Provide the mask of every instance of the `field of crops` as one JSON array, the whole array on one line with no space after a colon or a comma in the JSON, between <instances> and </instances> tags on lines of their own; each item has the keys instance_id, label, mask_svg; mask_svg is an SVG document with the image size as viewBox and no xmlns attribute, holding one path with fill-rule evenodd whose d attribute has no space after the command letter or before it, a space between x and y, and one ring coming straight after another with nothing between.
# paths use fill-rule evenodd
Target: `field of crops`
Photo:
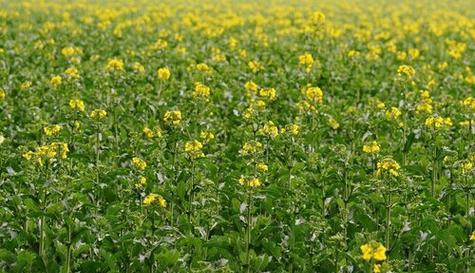
<instances>
[{"instance_id":1,"label":"field of crops","mask_svg":"<svg viewBox=\"0 0 475 273\"><path fill-rule=\"evenodd\" d=\"M207 0L203 1L103 0L2 1L0 7L0 272L122 273L143 272L331 272L340 273L435 272L475 272L475 2L471 0L405 1Z\"/></svg>"}]
</instances>

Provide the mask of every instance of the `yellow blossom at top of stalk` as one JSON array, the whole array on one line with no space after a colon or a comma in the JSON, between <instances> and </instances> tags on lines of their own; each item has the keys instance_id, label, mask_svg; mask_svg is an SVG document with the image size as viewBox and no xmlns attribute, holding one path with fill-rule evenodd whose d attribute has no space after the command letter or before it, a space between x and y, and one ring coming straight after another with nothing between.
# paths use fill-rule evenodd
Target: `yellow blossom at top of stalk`
<instances>
[{"instance_id":1,"label":"yellow blossom at top of stalk","mask_svg":"<svg viewBox=\"0 0 475 273\"><path fill-rule=\"evenodd\" d=\"M106 64L106 69L108 72L112 72L116 71L119 72L123 72L124 70L124 63L121 59L115 58L111 58L113 59L109 59L107 65Z\"/></svg>"},{"instance_id":2,"label":"yellow blossom at top of stalk","mask_svg":"<svg viewBox=\"0 0 475 273\"><path fill-rule=\"evenodd\" d=\"M166 200L160 195L154 193L150 193L144 198L143 203L146 206L157 204L161 207L165 208L167 205Z\"/></svg>"},{"instance_id":3,"label":"yellow blossom at top of stalk","mask_svg":"<svg viewBox=\"0 0 475 273\"><path fill-rule=\"evenodd\" d=\"M133 157L132 159L132 163L136 168L140 170L144 170L147 166L147 163L142 159L138 157Z\"/></svg>"},{"instance_id":4,"label":"yellow blossom at top of stalk","mask_svg":"<svg viewBox=\"0 0 475 273\"><path fill-rule=\"evenodd\" d=\"M279 131L272 121L267 121L261 129L259 129L259 133L263 135L269 136L273 138L277 137L279 133Z\"/></svg>"},{"instance_id":5,"label":"yellow blossom at top of stalk","mask_svg":"<svg viewBox=\"0 0 475 273\"><path fill-rule=\"evenodd\" d=\"M380 146L376 141L372 141L363 145L363 152L370 154L375 154L380 152Z\"/></svg>"},{"instance_id":6,"label":"yellow blossom at top of stalk","mask_svg":"<svg viewBox=\"0 0 475 273\"><path fill-rule=\"evenodd\" d=\"M164 80L168 80L170 78L171 74L170 70L168 69L170 68L165 67L164 68L160 68L157 70L157 74L159 78L159 79Z\"/></svg>"},{"instance_id":7,"label":"yellow blossom at top of stalk","mask_svg":"<svg viewBox=\"0 0 475 273\"><path fill-rule=\"evenodd\" d=\"M313 13L311 18L314 25L321 25L325 23L325 16L322 12L318 11L317 11Z\"/></svg>"},{"instance_id":8,"label":"yellow blossom at top of stalk","mask_svg":"<svg viewBox=\"0 0 475 273\"><path fill-rule=\"evenodd\" d=\"M255 188L260 187L262 183L261 182L259 178L255 177L247 177L241 176L239 180L239 183L244 186L250 187L251 188Z\"/></svg>"},{"instance_id":9,"label":"yellow blossom at top of stalk","mask_svg":"<svg viewBox=\"0 0 475 273\"><path fill-rule=\"evenodd\" d=\"M83 101L79 99L72 99L69 101L69 105L71 109L81 111L81 112L85 110L85 106L84 101Z\"/></svg>"},{"instance_id":10,"label":"yellow blossom at top of stalk","mask_svg":"<svg viewBox=\"0 0 475 273\"><path fill-rule=\"evenodd\" d=\"M323 102L323 92L319 87L307 86L302 89L302 93L309 101L320 104Z\"/></svg>"},{"instance_id":11,"label":"yellow blossom at top of stalk","mask_svg":"<svg viewBox=\"0 0 475 273\"><path fill-rule=\"evenodd\" d=\"M475 241L475 232L474 230L470 236L470 240L472 241Z\"/></svg>"},{"instance_id":12,"label":"yellow blossom at top of stalk","mask_svg":"<svg viewBox=\"0 0 475 273\"><path fill-rule=\"evenodd\" d=\"M425 126L434 128L439 129L437 128L447 127L447 128L452 126L453 124L451 118L447 117L448 118L443 118L439 116L431 116L433 117L429 117L424 121Z\"/></svg>"},{"instance_id":13,"label":"yellow blossom at top of stalk","mask_svg":"<svg viewBox=\"0 0 475 273\"><path fill-rule=\"evenodd\" d=\"M258 89L257 83L256 85L253 81L247 81L244 86L246 87L244 88L248 91L256 92Z\"/></svg>"},{"instance_id":14,"label":"yellow blossom at top of stalk","mask_svg":"<svg viewBox=\"0 0 475 273\"><path fill-rule=\"evenodd\" d=\"M299 56L299 64L302 65L308 66L312 66L314 62L313 56L309 53L305 52L304 54Z\"/></svg>"},{"instance_id":15,"label":"yellow blossom at top of stalk","mask_svg":"<svg viewBox=\"0 0 475 273\"><path fill-rule=\"evenodd\" d=\"M386 254L386 249L381 243L377 242L370 242L370 243L362 245L360 249L362 253L362 259L366 261L370 261L372 259L377 262L379 262L383 261L387 259Z\"/></svg>"},{"instance_id":16,"label":"yellow blossom at top of stalk","mask_svg":"<svg viewBox=\"0 0 475 273\"><path fill-rule=\"evenodd\" d=\"M146 181L147 181L146 177L142 176L139 176L135 184L135 188L143 188L145 187L147 183Z\"/></svg>"},{"instance_id":17,"label":"yellow blossom at top of stalk","mask_svg":"<svg viewBox=\"0 0 475 273\"><path fill-rule=\"evenodd\" d=\"M210 67L205 63L200 63L196 65L196 70L197 70L203 73L207 74L211 74L212 71Z\"/></svg>"},{"instance_id":18,"label":"yellow blossom at top of stalk","mask_svg":"<svg viewBox=\"0 0 475 273\"><path fill-rule=\"evenodd\" d=\"M163 120L167 123L176 126L180 124L182 119L182 115L180 111L176 110L172 110L174 111L167 111L165 112Z\"/></svg>"},{"instance_id":19,"label":"yellow blossom at top of stalk","mask_svg":"<svg viewBox=\"0 0 475 273\"><path fill-rule=\"evenodd\" d=\"M414 77L416 72L414 68L412 66L406 65L400 65L397 71L398 75L404 75L408 77L408 78L412 78Z\"/></svg>"},{"instance_id":20,"label":"yellow blossom at top of stalk","mask_svg":"<svg viewBox=\"0 0 475 273\"><path fill-rule=\"evenodd\" d=\"M386 111L385 115L387 119L398 119L401 115L402 114L398 107L391 107L391 109Z\"/></svg>"},{"instance_id":21,"label":"yellow blossom at top of stalk","mask_svg":"<svg viewBox=\"0 0 475 273\"><path fill-rule=\"evenodd\" d=\"M333 117L329 117L328 121L328 125L334 130L337 130L340 126L339 122L334 118Z\"/></svg>"},{"instance_id":22,"label":"yellow blossom at top of stalk","mask_svg":"<svg viewBox=\"0 0 475 273\"><path fill-rule=\"evenodd\" d=\"M43 128L43 130L46 136L52 136L56 135L61 131L62 127L59 125L51 125Z\"/></svg>"},{"instance_id":23,"label":"yellow blossom at top of stalk","mask_svg":"<svg viewBox=\"0 0 475 273\"><path fill-rule=\"evenodd\" d=\"M92 111L91 112L89 116L93 119L98 120L102 119L106 117L107 113L105 110L101 109L95 109Z\"/></svg>"},{"instance_id":24,"label":"yellow blossom at top of stalk","mask_svg":"<svg viewBox=\"0 0 475 273\"><path fill-rule=\"evenodd\" d=\"M195 82L194 85L194 89L193 96L198 97L209 97L210 93L210 88L207 86L199 82Z\"/></svg>"},{"instance_id":25,"label":"yellow blossom at top of stalk","mask_svg":"<svg viewBox=\"0 0 475 273\"><path fill-rule=\"evenodd\" d=\"M44 160L49 159L54 159L58 158L65 159L67 158L67 154L69 151L68 145L63 142L52 142L51 144L43 145L36 148L35 151L28 151L22 154L22 157L29 161L34 159L40 166L44 166Z\"/></svg>"},{"instance_id":26,"label":"yellow blossom at top of stalk","mask_svg":"<svg viewBox=\"0 0 475 273\"><path fill-rule=\"evenodd\" d=\"M256 164L256 167L257 171L262 172L267 172L268 170L268 165L263 162L260 162Z\"/></svg>"},{"instance_id":27,"label":"yellow blossom at top of stalk","mask_svg":"<svg viewBox=\"0 0 475 273\"><path fill-rule=\"evenodd\" d=\"M74 79L79 79L80 77L79 70L78 72L77 68L73 67L70 67L65 70L65 74L68 75L69 78Z\"/></svg>"},{"instance_id":28,"label":"yellow blossom at top of stalk","mask_svg":"<svg viewBox=\"0 0 475 273\"><path fill-rule=\"evenodd\" d=\"M280 133L283 134L288 133L295 136L299 134L301 129L300 125L296 124L289 124L282 128L281 127Z\"/></svg>"},{"instance_id":29,"label":"yellow blossom at top of stalk","mask_svg":"<svg viewBox=\"0 0 475 273\"><path fill-rule=\"evenodd\" d=\"M213 133L209 131L201 131L200 134L200 138L206 143L214 139L215 137Z\"/></svg>"},{"instance_id":30,"label":"yellow blossom at top of stalk","mask_svg":"<svg viewBox=\"0 0 475 273\"><path fill-rule=\"evenodd\" d=\"M462 105L470 109L475 110L475 98L471 97L468 97L461 101L461 103Z\"/></svg>"},{"instance_id":31,"label":"yellow blossom at top of stalk","mask_svg":"<svg viewBox=\"0 0 475 273\"><path fill-rule=\"evenodd\" d=\"M262 64L255 60L253 60L248 62L248 66L254 74L255 73L256 73L260 71L264 68Z\"/></svg>"},{"instance_id":32,"label":"yellow blossom at top of stalk","mask_svg":"<svg viewBox=\"0 0 475 273\"><path fill-rule=\"evenodd\" d=\"M203 146L201 142L197 140L194 140L186 142L184 148L185 152L193 158L197 158L204 157L204 153L202 151Z\"/></svg>"},{"instance_id":33,"label":"yellow blossom at top of stalk","mask_svg":"<svg viewBox=\"0 0 475 273\"><path fill-rule=\"evenodd\" d=\"M377 163L377 171L376 175L380 176L380 175L384 173L388 173L393 176L396 177L397 177L401 174L399 174L400 165L393 159L389 158L385 158Z\"/></svg>"},{"instance_id":34,"label":"yellow blossom at top of stalk","mask_svg":"<svg viewBox=\"0 0 475 273\"><path fill-rule=\"evenodd\" d=\"M132 68L135 73L142 74L145 72L145 67L140 63L137 62L133 64Z\"/></svg>"},{"instance_id":35,"label":"yellow blossom at top of stalk","mask_svg":"<svg viewBox=\"0 0 475 273\"><path fill-rule=\"evenodd\" d=\"M4 100L6 96L6 92L2 89L0 89L0 101Z\"/></svg>"},{"instance_id":36,"label":"yellow blossom at top of stalk","mask_svg":"<svg viewBox=\"0 0 475 273\"><path fill-rule=\"evenodd\" d=\"M52 77L50 81L50 84L55 87L59 86L62 82L62 79L60 75L56 75Z\"/></svg>"},{"instance_id":37,"label":"yellow blossom at top of stalk","mask_svg":"<svg viewBox=\"0 0 475 273\"><path fill-rule=\"evenodd\" d=\"M264 98L268 99L270 101L274 101L276 97L276 90L273 88L261 88L258 93L258 96Z\"/></svg>"},{"instance_id":38,"label":"yellow blossom at top of stalk","mask_svg":"<svg viewBox=\"0 0 475 273\"><path fill-rule=\"evenodd\" d=\"M255 141L253 142L248 142L244 143L240 151L241 154L244 155L253 155L263 150L263 145L261 142Z\"/></svg>"}]
</instances>

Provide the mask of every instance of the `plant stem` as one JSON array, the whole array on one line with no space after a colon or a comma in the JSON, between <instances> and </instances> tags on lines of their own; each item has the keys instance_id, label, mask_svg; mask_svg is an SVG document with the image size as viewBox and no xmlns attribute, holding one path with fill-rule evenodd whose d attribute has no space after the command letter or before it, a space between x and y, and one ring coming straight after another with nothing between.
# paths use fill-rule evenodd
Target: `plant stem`
<instances>
[{"instance_id":1,"label":"plant stem","mask_svg":"<svg viewBox=\"0 0 475 273\"><path fill-rule=\"evenodd\" d=\"M246 244L246 259L247 273L251 272L250 271L250 251L251 233L251 227L252 229L251 223L252 219L251 219L252 199L252 189L248 189L248 201L247 220L247 225Z\"/></svg>"}]
</instances>

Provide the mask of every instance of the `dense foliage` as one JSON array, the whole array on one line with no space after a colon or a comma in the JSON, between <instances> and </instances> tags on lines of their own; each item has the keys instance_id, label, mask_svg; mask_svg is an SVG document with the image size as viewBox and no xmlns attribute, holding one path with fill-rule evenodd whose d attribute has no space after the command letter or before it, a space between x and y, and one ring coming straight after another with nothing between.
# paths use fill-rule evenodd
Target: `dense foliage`
<instances>
[{"instance_id":1,"label":"dense foliage","mask_svg":"<svg viewBox=\"0 0 475 273\"><path fill-rule=\"evenodd\" d=\"M475 272L475 90L475 3L471 1L319 1L178 1L126 0L114 1L4 1L0 5L0 272L424 272Z\"/></svg>"}]
</instances>

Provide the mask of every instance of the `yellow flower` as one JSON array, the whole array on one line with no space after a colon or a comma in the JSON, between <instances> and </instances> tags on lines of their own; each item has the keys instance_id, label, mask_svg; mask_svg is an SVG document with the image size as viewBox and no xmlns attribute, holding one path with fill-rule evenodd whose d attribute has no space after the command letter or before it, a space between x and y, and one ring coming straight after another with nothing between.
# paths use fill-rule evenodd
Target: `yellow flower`
<instances>
[{"instance_id":1,"label":"yellow flower","mask_svg":"<svg viewBox=\"0 0 475 273\"><path fill-rule=\"evenodd\" d=\"M107 114L107 112L105 110L101 109L94 109L92 112L91 110L90 117L93 119L99 120L105 118Z\"/></svg>"},{"instance_id":2,"label":"yellow flower","mask_svg":"<svg viewBox=\"0 0 475 273\"><path fill-rule=\"evenodd\" d=\"M132 67L134 71L135 72L139 74L143 74L145 71L145 67L141 64L137 62L135 63L134 63Z\"/></svg>"},{"instance_id":3,"label":"yellow flower","mask_svg":"<svg viewBox=\"0 0 475 273\"><path fill-rule=\"evenodd\" d=\"M165 208L167 204L165 199L160 195L153 193L149 194L144 198L143 204L146 206L157 204L161 207Z\"/></svg>"},{"instance_id":4,"label":"yellow flower","mask_svg":"<svg viewBox=\"0 0 475 273\"><path fill-rule=\"evenodd\" d=\"M295 136L299 134L300 132L301 127L297 124L290 124L286 126L284 127L286 128L282 128L281 131L282 134L287 133L288 133Z\"/></svg>"},{"instance_id":5,"label":"yellow flower","mask_svg":"<svg viewBox=\"0 0 475 273\"><path fill-rule=\"evenodd\" d=\"M403 74L409 78L413 78L415 75L415 70L412 66L406 65L400 65L397 71L398 75L403 75Z\"/></svg>"},{"instance_id":6,"label":"yellow flower","mask_svg":"<svg viewBox=\"0 0 475 273\"><path fill-rule=\"evenodd\" d=\"M6 96L6 92L4 90L0 89L0 101L4 100Z\"/></svg>"},{"instance_id":7,"label":"yellow flower","mask_svg":"<svg viewBox=\"0 0 475 273\"><path fill-rule=\"evenodd\" d=\"M263 135L269 136L273 138L275 138L277 135L278 137L279 132L278 128L274 124L272 121L268 121L260 130L259 128L259 133Z\"/></svg>"},{"instance_id":8,"label":"yellow flower","mask_svg":"<svg viewBox=\"0 0 475 273\"><path fill-rule=\"evenodd\" d=\"M312 102L320 104L323 102L323 91L318 87L306 86L306 87L302 89L302 92L305 97Z\"/></svg>"},{"instance_id":9,"label":"yellow flower","mask_svg":"<svg viewBox=\"0 0 475 273\"><path fill-rule=\"evenodd\" d=\"M167 123L171 124L175 126L179 125L180 124L182 119L182 115L180 111L176 110L174 111L167 111L165 112L163 120Z\"/></svg>"},{"instance_id":10,"label":"yellow flower","mask_svg":"<svg viewBox=\"0 0 475 273\"><path fill-rule=\"evenodd\" d=\"M198 97L209 97L210 93L210 88L207 86L199 82L195 82L194 84L195 86L193 94L193 96Z\"/></svg>"},{"instance_id":11,"label":"yellow flower","mask_svg":"<svg viewBox=\"0 0 475 273\"><path fill-rule=\"evenodd\" d=\"M378 262L386 260L386 249L381 243L377 242L370 242L370 243L360 246L360 249L363 255L362 254L362 259L366 261L371 261L369 260L373 259Z\"/></svg>"},{"instance_id":12,"label":"yellow flower","mask_svg":"<svg viewBox=\"0 0 475 273\"><path fill-rule=\"evenodd\" d=\"M253 61L249 61L248 63L248 67L250 68L253 73L256 73L263 69L263 65L258 62L259 61L254 60Z\"/></svg>"},{"instance_id":13,"label":"yellow flower","mask_svg":"<svg viewBox=\"0 0 475 273\"><path fill-rule=\"evenodd\" d=\"M437 129L443 127L451 127L453 124L451 118L443 118L439 116L428 117L424 122L425 126L430 127Z\"/></svg>"},{"instance_id":14,"label":"yellow flower","mask_svg":"<svg viewBox=\"0 0 475 273\"><path fill-rule=\"evenodd\" d=\"M112 72L116 71L119 72L123 72L124 70L124 65L123 61L117 58L111 58L113 59L109 59L107 65L106 64L106 69L108 72Z\"/></svg>"},{"instance_id":15,"label":"yellow flower","mask_svg":"<svg viewBox=\"0 0 475 273\"><path fill-rule=\"evenodd\" d=\"M473 231L470 237L471 242L472 241L475 241L475 231Z\"/></svg>"},{"instance_id":16,"label":"yellow flower","mask_svg":"<svg viewBox=\"0 0 475 273\"><path fill-rule=\"evenodd\" d=\"M79 99L72 99L69 101L69 105L72 110L84 111L85 109L85 105L83 101Z\"/></svg>"},{"instance_id":17,"label":"yellow flower","mask_svg":"<svg viewBox=\"0 0 475 273\"><path fill-rule=\"evenodd\" d=\"M371 141L363 146L363 152L371 154L375 154L379 152L380 151L380 147L379 144L375 141Z\"/></svg>"},{"instance_id":18,"label":"yellow flower","mask_svg":"<svg viewBox=\"0 0 475 273\"><path fill-rule=\"evenodd\" d=\"M313 56L307 52L302 55L299 56L299 64L302 65L308 66L312 66L314 62Z\"/></svg>"},{"instance_id":19,"label":"yellow flower","mask_svg":"<svg viewBox=\"0 0 475 273\"><path fill-rule=\"evenodd\" d=\"M70 67L65 70L65 74L67 74L70 78L75 79L81 78L80 77L78 70L74 67Z\"/></svg>"},{"instance_id":20,"label":"yellow flower","mask_svg":"<svg viewBox=\"0 0 475 273\"><path fill-rule=\"evenodd\" d=\"M144 127L143 132L146 137L149 138L149 139L154 137L155 135L155 133L150 128L146 127Z\"/></svg>"},{"instance_id":21,"label":"yellow flower","mask_svg":"<svg viewBox=\"0 0 475 273\"><path fill-rule=\"evenodd\" d=\"M52 125L43 128L44 133L48 136L53 136L58 134L62 128L60 125Z\"/></svg>"},{"instance_id":22,"label":"yellow flower","mask_svg":"<svg viewBox=\"0 0 475 273\"><path fill-rule=\"evenodd\" d=\"M245 89L248 91L256 92L258 89L257 83L256 85L253 81L247 81L245 84Z\"/></svg>"},{"instance_id":23,"label":"yellow flower","mask_svg":"<svg viewBox=\"0 0 475 273\"><path fill-rule=\"evenodd\" d=\"M62 83L62 79L61 76L57 75L56 75L52 77L50 81L50 84L55 87L61 84Z\"/></svg>"},{"instance_id":24,"label":"yellow flower","mask_svg":"<svg viewBox=\"0 0 475 273\"><path fill-rule=\"evenodd\" d=\"M374 264L373 271L375 273L381 273L381 265L379 264Z\"/></svg>"},{"instance_id":25,"label":"yellow flower","mask_svg":"<svg viewBox=\"0 0 475 273\"><path fill-rule=\"evenodd\" d=\"M147 163L142 159L138 157L133 157L132 159L132 163L136 168L140 170L144 170L147 166Z\"/></svg>"},{"instance_id":26,"label":"yellow flower","mask_svg":"<svg viewBox=\"0 0 475 273\"><path fill-rule=\"evenodd\" d=\"M268 165L264 164L266 163L260 162L256 164L256 167L257 171L262 172L267 172L268 170Z\"/></svg>"},{"instance_id":27,"label":"yellow flower","mask_svg":"<svg viewBox=\"0 0 475 273\"><path fill-rule=\"evenodd\" d=\"M329 126L334 130L337 130L340 126L340 125L337 120L331 117L330 117L328 121Z\"/></svg>"},{"instance_id":28,"label":"yellow flower","mask_svg":"<svg viewBox=\"0 0 475 273\"><path fill-rule=\"evenodd\" d=\"M166 67L162 68L160 68L157 70L157 74L159 78L159 79L164 80L168 80L170 78L171 74L170 70Z\"/></svg>"},{"instance_id":29,"label":"yellow flower","mask_svg":"<svg viewBox=\"0 0 475 273\"><path fill-rule=\"evenodd\" d=\"M196 65L196 69L201 72L208 74L210 74L212 71L210 67L205 63L200 63Z\"/></svg>"},{"instance_id":30,"label":"yellow flower","mask_svg":"<svg viewBox=\"0 0 475 273\"><path fill-rule=\"evenodd\" d=\"M185 147L184 148L185 152L193 158L197 158L204 157L204 153L202 151L203 146L202 143L197 140L193 140L185 143Z\"/></svg>"},{"instance_id":31,"label":"yellow flower","mask_svg":"<svg viewBox=\"0 0 475 273\"><path fill-rule=\"evenodd\" d=\"M388 120L393 119L398 119L401 115L402 114L400 110L396 107L391 107L391 110L386 111L385 115Z\"/></svg>"},{"instance_id":32,"label":"yellow flower","mask_svg":"<svg viewBox=\"0 0 475 273\"><path fill-rule=\"evenodd\" d=\"M387 172L391 175L397 177L399 176L399 174L398 170L400 169L400 165L394 160L390 158L386 158L377 163L377 173L376 173L378 176L382 174L380 173Z\"/></svg>"},{"instance_id":33,"label":"yellow flower","mask_svg":"<svg viewBox=\"0 0 475 273\"><path fill-rule=\"evenodd\" d=\"M360 250L361 250L363 254L362 257L365 261L370 261L372 257L372 249L370 245L369 244L365 244L365 245L360 246Z\"/></svg>"},{"instance_id":34,"label":"yellow flower","mask_svg":"<svg viewBox=\"0 0 475 273\"><path fill-rule=\"evenodd\" d=\"M263 88L259 90L258 95L260 97L268 99L270 101L271 101L275 100L276 96L276 90L273 88Z\"/></svg>"},{"instance_id":35,"label":"yellow flower","mask_svg":"<svg viewBox=\"0 0 475 273\"><path fill-rule=\"evenodd\" d=\"M240 152L243 155L253 155L257 153L262 151L263 147L262 143L258 142L259 141L256 141L252 142L245 142Z\"/></svg>"},{"instance_id":36,"label":"yellow flower","mask_svg":"<svg viewBox=\"0 0 475 273\"><path fill-rule=\"evenodd\" d=\"M25 90L29 89L32 85L32 82L30 81L26 81L22 83L20 87L21 90Z\"/></svg>"},{"instance_id":37,"label":"yellow flower","mask_svg":"<svg viewBox=\"0 0 475 273\"><path fill-rule=\"evenodd\" d=\"M241 176L239 180L239 182L241 185L249 187L254 188L261 186L261 182L259 178L255 177L245 177Z\"/></svg>"},{"instance_id":38,"label":"yellow flower","mask_svg":"<svg viewBox=\"0 0 475 273\"><path fill-rule=\"evenodd\" d=\"M318 11L317 11L312 14L312 23L315 25L321 25L325 23L325 16L322 12Z\"/></svg>"},{"instance_id":39,"label":"yellow flower","mask_svg":"<svg viewBox=\"0 0 475 273\"><path fill-rule=\"evenodd\" d=\"M200 134L200 138L206 143L214 139L215 137L213 133L208 131L202 131Z\"/></svg>"},{"instance_id":40,"label":"yellow flower","mask_svg":"<svg viewBox=\"0 0 475 273\"><path fill-rule=\"evenodd\" d=\"M142 176L139 176L139 177L136 182L135 185L136 188L142 188L146 186L146 177Z\"/></svg>"}]
</instances>

